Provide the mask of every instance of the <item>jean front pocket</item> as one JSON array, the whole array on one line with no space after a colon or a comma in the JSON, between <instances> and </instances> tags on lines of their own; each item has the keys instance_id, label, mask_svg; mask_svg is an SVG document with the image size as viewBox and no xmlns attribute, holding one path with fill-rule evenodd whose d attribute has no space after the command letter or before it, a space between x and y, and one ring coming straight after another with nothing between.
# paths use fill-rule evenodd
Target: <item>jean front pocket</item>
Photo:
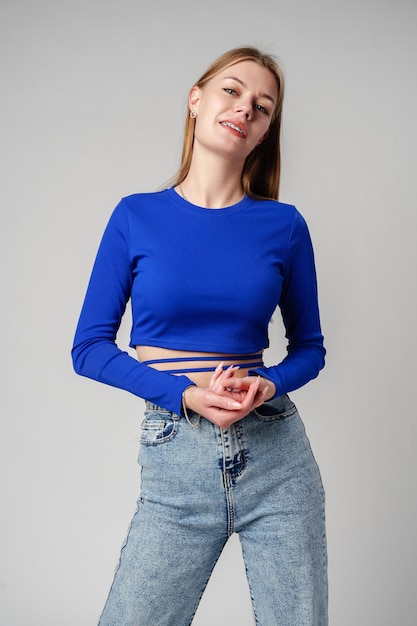
<instances>
[{"instance_id":1,"label":"jean front pocket","mask_svg":"<svg viewBox=\"0 0 417 626\"><path fill-rule=\"evenodd\" d=\"M141 431L141 437L140 441L142 445L149 446L158 445L169 441L173 439L177 432L179 417L168 411L161 411L149 410L145 412L145 418L142 424Z\"/></svg>"},{"instance_id":2,"label":"jean front pocket","mask_svg":"<svg viewBox=\"0 0 417 626\"><path fill-rule=\"evenodd\" d=\"M256 416L263 421L270 422L281 420L285 420L296 415L297 415L297 408L287 395L283 395L266 402L253 410Z\"/></svg>"}]
</instances>

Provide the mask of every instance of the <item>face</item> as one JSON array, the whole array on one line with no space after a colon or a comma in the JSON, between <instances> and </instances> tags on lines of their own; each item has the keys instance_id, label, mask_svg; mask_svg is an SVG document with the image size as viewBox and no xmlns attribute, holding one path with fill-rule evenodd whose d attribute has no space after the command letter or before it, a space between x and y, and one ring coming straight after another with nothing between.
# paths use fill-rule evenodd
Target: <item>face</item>
<instances>
[{"instance_id":1,"label":"face","mask_svg":"<svg viewBox=\"0 0 417 626\"><path fill-rule=\"evenodd\" d=\"M246 60L230 66L218 73L202 87L193 87L189 99L189 107L197 113L195 129L194 149L202 148L226 155L232 155L236 159L244 161L246 157L266 136L271 122L278 94L276 80L271 72L254 61Z\"/></svg>"}]
</instances>

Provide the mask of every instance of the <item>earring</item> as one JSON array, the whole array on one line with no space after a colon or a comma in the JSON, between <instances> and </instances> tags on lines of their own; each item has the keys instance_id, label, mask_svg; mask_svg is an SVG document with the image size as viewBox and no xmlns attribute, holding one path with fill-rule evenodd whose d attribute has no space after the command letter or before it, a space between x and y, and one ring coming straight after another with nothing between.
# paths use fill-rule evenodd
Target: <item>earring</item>
<instances>
[{"instance_id":1,"label":"earring","mask_svg":"<svg viewBox=\"0 0 417 626\"><path fill-rule=\"evenodd\" d=\"M194 119L198 116L197 115L196 111L192 110L190 112L190 116L193 120Z\"/></svg>"}]
</instances>

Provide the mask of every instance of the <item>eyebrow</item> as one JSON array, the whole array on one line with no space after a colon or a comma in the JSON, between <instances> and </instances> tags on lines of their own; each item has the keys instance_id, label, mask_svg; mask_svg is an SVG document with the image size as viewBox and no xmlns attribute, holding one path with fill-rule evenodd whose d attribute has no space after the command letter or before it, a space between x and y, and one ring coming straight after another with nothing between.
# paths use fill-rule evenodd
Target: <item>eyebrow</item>
<instances>
[{"instance_id":1,"label":"eyebrow","mask_svg":"<svg viewBox=\"0 0 417 626\"><path fill-rule=\"evenodd\" d=\"M227 76L226 79L231 79L237 81L242 87L247 88L247 87L246 83L239 78L235 76ZM260 96L269 100L275 105L275 99L270 95L265 93L261 93Z\"/></svg>"}]
</instances>

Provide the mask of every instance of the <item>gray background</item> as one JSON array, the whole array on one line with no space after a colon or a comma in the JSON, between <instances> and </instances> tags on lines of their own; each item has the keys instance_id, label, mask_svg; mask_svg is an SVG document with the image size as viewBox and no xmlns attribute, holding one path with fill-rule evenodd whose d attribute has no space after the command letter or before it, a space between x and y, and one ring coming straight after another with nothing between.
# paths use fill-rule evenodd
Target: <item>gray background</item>
<instances>
[{"instance_id":1,"label":"gray background","mask_svg":"<svg viewBox=\"0 0 417 626\"><path fill-rule=\"evenodd\" d=\"M415 300L416 246L416 1L392 0L224 2L102 0L0 0L1 127L1 199L2 341L1 412L0 625L5 626L89 626L95 624L104 602L138 491L137 445L143 402L125 393L73 375L69 355L74 329L99 239L110 213L122 195L156 189L174 173L178 165L187 90L214 57L232 47L248 43L263 47L281 58L287 80L283 135L284 164L281 200L296 204L309 223L316 251L322 318L328 352L327 367L318 379L293 395L305 422L326 486L330 566L331 622L332 626L412 626L417 612L416 575L416 366ZM238 542L233 538L217 567L194 623L198 626L253 624ZM271 328L270 362L281 358L281 328L278 318ZM128 321L121 330L121 343L128 341Z\"/></svg>"}]
</instances>

